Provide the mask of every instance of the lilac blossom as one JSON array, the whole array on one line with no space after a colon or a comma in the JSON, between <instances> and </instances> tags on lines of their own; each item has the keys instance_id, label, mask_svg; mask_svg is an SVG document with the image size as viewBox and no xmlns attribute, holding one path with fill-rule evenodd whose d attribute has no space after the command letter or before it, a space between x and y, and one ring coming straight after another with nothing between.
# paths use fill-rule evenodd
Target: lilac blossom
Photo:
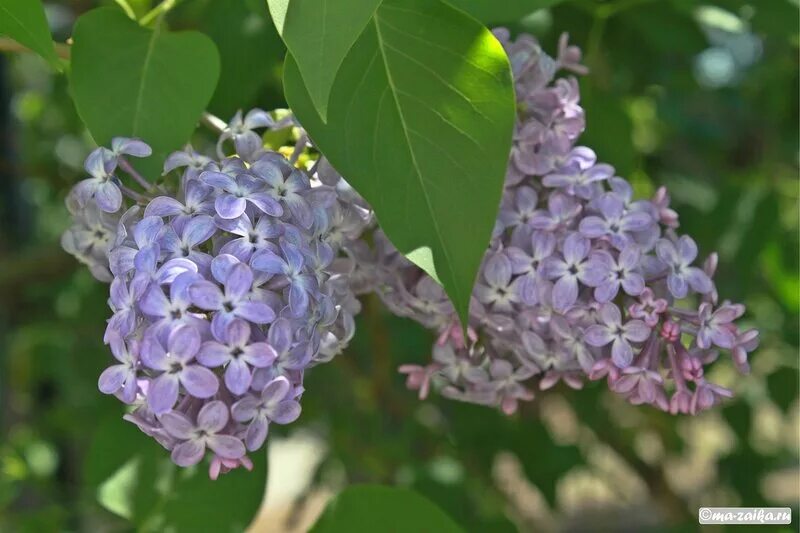
<instances>
[{"instance_id":1,"label":"lilac blossom","mask_svg":"<svg viewBox=\"0 0 800 533\"><path fill-rule=\"evenodd\" d=\"M168 337L166 350L155 336L144 337L141 348L141 359L148 368L160 372L149 385L148 406L157 415L165 413L173 408L178 399L180 387L184 387L188 394L196 398L204 399L212 397L217 392L219 385L217 378L213 372L194 361L201 344L200 335L194 327L187 325L180 325L171 331Z\"/></svg>"},{"instance_id":2,"label":"lilac blossom","mask_svg":"<svg viewBox=\"0 0 800 533\"><path fill-rule=\"evenodd\" d=\"M253 109L243 116L241 111L237 111L228 124L228 127L224 130L219 139L217 146L218 155L222 158L222 146L225 141L229 139L233 141L236 151L244 160L249 161L253 160L259 153L263 151L261 136L251 130L255 129L268 128L274 125L274 121L268 113L259 109Z\"/></svg>"},{"instance_id":3,"label":"lilac blossom","mask_svg":"<svg viewBox=\"0 0 800 533\"><path fill-rule=\"evenodd\" d=\"M214 201L210 199L213 187L207 185L196 179L191 179L186 182L183 202L175 198L167 196L160 196L155 198L149 203L145 209L144 216L156 216L160 217L181 216L190 217L197 214L213 215L215 212Z\"/></svg>"},{"instance_id":4,"label":"lilac blossom","mask_svg":"<svg viewBox=\"0 0 800 533\"><path fill-rule=\"evenodd\" d=\"M306 370L341 353L353 335L360 306L351 288L362 274L354 269L335 270L334 262L359 256L361 233L372 219L365 202L342 180L326 186L317 175L296 169L281 154L265 151L252 128L270 125L263 112L254 112L227 128L222 140L231 139L243 152L216 161L188 148L167 158L163 172L179 172L177 179L147 181L123 159L127 156L146 156L150 149L140 140L114 139L111 149L97 149L86 164L96 176L72 190L66 202L74 223L61 239L64 248L88 266L97 278L111 283L109 303L112 313L104 337L116 361L100 375L97 388L134 407L125 417L172 452L173 459L182 466L198 463L209 452L211 479L236 467L253 468L240 437L247 438L252 452L263 443L265 420L286 424L296 418ZM95 189L107 181L117 184L123 200L113 214L100 209ZM119 168L145 190L137 194L110 174ZM252 416L245 421L231 419L229 409L238 402L240 415L251 399ZM306 151L305 133L296 138L295 150ZM261 270L251 270L250 261L258 254Z\"/></svg>"},{"instance_id":5,"label":"lilac blossom","mask_svg":"<svg viewBox=\"0 0 800 533\"><path fill-rule=\"evenodd\" d=\"M223 219L236 219L244 213L248 203L260 211L272 216L279 217L283 212L281 205L267 193L263 191L264 182L256 177L246 173L240 173L234 178L223 172L208 170L200 174L200 179L206 184L221 190L222 194L216 197L214 205L216 214Z\"/></svg>"},{"instance_id":6,"label":"lilac blossom","mask_svg":"<svg viewBox=\"0 0 800 533\"><path fill-rule=\"evenodd\" d=\"M309 304L309 293L317 288L314 279L304 272L305 259L299 248L281 238L280 247L283 257L273 250L265 249L257 253L252 257L251 264L253 269L270 274L284 280L287 285L289 308L295 317L304 314Z\"/></svg>"},{"instance_id":7,"label":"lilac blossom","mask_svg":"<svg viewBox=\"0 0 800 533\"><path fill-rule=\"evenodd\" d=\"M645 289L645 282L638 265L641 257L641 251L637 245L629 244L616 257L607 251L598 251L593 253L592 257L603 266L599 267L604 273L601 283L595 287L594 296L597 301L603 303L609 302L615 298L621 287L629 296L638 296Z\"/></svg>"},{"instance_id":8,"label":"lilac blossom","mask_svg":"<svg viewBox=\"0 0 800 533\"><path fill-rule=\"evenodd\" d=\"M252 464L245 454L263 445L269 422L287 423L298 417L306 372L340 353L352 336L359 295L375 292L393 313L415 320L434 333L431 362L399 367L422 398L431 392L513 413L538 390L549 390L559 381L578 389L586 379L605 379L610 389L634 405L647 404L672 413L694 414L722 402L732 391L707 381L703 370L726 351L740 372L749 370L748 356L758 345L758 332L736 325L745 307L720 300L712 281L718 260L713 252L701 266L693 266L699 252L691 238L675 236L678 218L663 187L649 200L634 199L632 187L589 148L576 144L585 124L578 83L573 77L558 77L560 68L581 75L580 52L562 36L556 59L547 56L533 37L524 35L511 42L508 31L495 31L510 58L518 106L502 204L471 298L467 323L463 325L440 285L402 255L381 230L367 202L310 145L300 127L292 127L291 158L265 150L255 129L297 125L291 115L279 125L262 110L237 115L220 137L220 151L230 139L237 152L215 160L188 149L168 157L164 171L179 174L151 185L133 173L123 156L145 154L142 144L120 141L89 156L90 180L72 190L66 202L74 223L62 238L62 247L88 266L96 278L113 283L110 304L113 314L105 335L116 361L98 386L134 406L125 418L172 451L178 464L195 464L208 454L211 476ZM116 211L106 212L98 205L116 194L113 187L122 195ZM146 192L136 194L121 183L125 172Z\"/></svg>"},{"instance_id":9,"label":"lilac blossom","mask_svg":"<svg viewBox=\"0 0 800 533\"><path fill-rule=\"evenodd\" d=\"M228 423L230 416L228 408L223 402L217 400L205 404L198 413L196 423L192 423L186 416L179 412L171 411L164 414L159 418L165 429L178 442L172 450L172 459L177 465L186 467L197 464L203 457L208 446L217 456L227 459L241 459L245 453L245 447L237 437L222 433Z\"/></svg>"},{"instance_id":10,"label":"lilac blossom","mask_svg":"<svg viewBox=\"0 0 800 533\"><path fill-rule=\"evenodd\" d=\"M232 406L233 418L239 422L248 422L245 438L245 442L248 450L253 451L261 447L267 436L269 423L284 424L291 423L299 417L301 410L300 404L295 400L293 387L285 377L277 377L266 385L258 396L247 395Z\"/></svg>"},{"instance_id":11,"label":"lilac blossom","mask_svg":"<svg viewBox=\"0 0 800 533\"><path fill-rule=\"evenodd\" d=\"M304 195L309 189L309 179L302 171L290 170L287 176L270 156L265 156L255 162L251 168L252 172L264 180L269 186L268 192L274 200L279 202L289 210L293 216L303 228L309 228L313 222L311 208Z\"/></svg>"},{"instance_id":12,"label":"lilac blossom","mask_svg":"<svg viewBox=\"0 0 800 533\"><path fill-rule=\"evenodd\" d=\"M650 333L650 328L642 321L637 319L629 320L623 324L619 308L615 304L608 303L601 306L599 313L600 323L591 326L586 330L585 339L591 346L602 347L612 343L611 355L614 362L618 367L623 368L627 367L633 359L633 349L630 343L637 343L645 341Z\"/></svg>"},{"instance_id":13,"label":"lilac blossom","mask_svg":"<svg viewBox=\"0 0 800 533\"><path fill-rule=\"evenodd\" d=\"M197 360L206 367L212 368L225 366L224 382L229 391L239 395L244 394L250 387L252 380L251 367L260 368L269 366L277 357L275 350L265 342L256 342L250 343L251 329L247 321L239 319L233 319L215 340L203 343L197 356Z\"/></svg>"},{"instance_id":14,"label":"lilac blossom","mask_svg":"<svg viewBox=\"0 0 800 533\"><path fill-rule=\"evenodd\" d=\"M698 252L695 242L688 236L681 236L676 243L666 239L659 240L656 245L656 251L658 258L668 267L667 285L671 294L676 298L683 298L687 295L689 286L698 293L708 293L713 289L713 285L707 274L700 268L691 266L692 262L696 259Z\"/></svg>"},{"instance_id":15,"label":"lilac blossom","mask_svg":"<svg viewBox=\"0 0 800 533\"><path fill-rule=\"evenodd\" d=\"M555 309L562 312L566 311L577 301L579 290L578 281L587 286L596 287L604 280L604 265L596 257L588 257L591 248L589 240L576 233L572 233L564 240L563 249L560 256L553 256L546 262L543 268L543 275L547 278L555 281L553 292L553 302Z\"/></svg>"},{"instance_id":16,"label":"lilac blossom","mask_svg":"<svg viewBox=\"0 0 800 533\"><path fill-rule=\"evenodd\" d=\"M646 230L653 223L651 215L644 211L627 211L622 199L614 193L605 193L593 202L598 215L588 216L581 221L579 227L581 234L592 239L599 238L606 239L616 248L621 250L633 241L634 233Z\"/></svg>"},{"instance_id":17,"label":"lilac blossom","mask_svg":"<svg viewBox=\"0 0 800 533\"><path fill-rule=\"evenodd\" d=\"M101 147L92 152L86 160L85 170L91 176L76 185L75 192L80 202L85 206L92 198L96 203L97 207L103 211L110 213L114 213L120 210L122 203L122 195L119 186L113 173L117 165L116 157L110 150Z\"/></svg>"},{"instance_id":18,"label":"lilac blossom","mask_svg":"<svg viewBox=\"0 0 800 533\"><path fill-rule=\"evenodd\" d=\"M111 353L119 363L109 367L99 376L98 387L100 391L106 394L118 394L125 403L131 404L135 400L137 389L137 374L139 362L139 343L135 339L126 343L119 337L115 337L110 340Z\"/></svg>"},{"instance_id":19,"label":"lilac blossom","mask_svg":"<svg viewBox=\"0 0 800 533\"><path fill-rule=\"evenodd\" d=\"M212 272L217 282L223 285L223 289L211 281L201 280L194 282L188 289L191 300L197 307L209 311L216 311L212 323L212 329L219 333L224 331L230 321L237 317L245 319L257 324L265 324L271 322L275 317L274 311L265 303L251 300L251 295L253 280L253 273L247 265L236 260L231 256L219 255L212 262ZM227 268L222 266L228 260L234 260Z\"/></svg>"}]
</instances>

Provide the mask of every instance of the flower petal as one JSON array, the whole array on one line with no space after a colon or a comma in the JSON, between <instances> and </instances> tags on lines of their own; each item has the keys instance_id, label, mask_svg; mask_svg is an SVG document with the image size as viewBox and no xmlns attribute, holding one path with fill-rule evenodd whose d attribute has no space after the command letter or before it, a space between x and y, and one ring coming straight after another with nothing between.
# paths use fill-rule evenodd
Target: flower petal
<instances>
[{"instance_id":1,"label":"flower petal","mask_svg":"<svg viewBox=\"0 0 800 533\"><path fill-rule=\"evenodd\" d=\"M209 398L218 392L219 384L216 376L211 370L199 365L187 365L180 373L180 381L190 395L202 399Z\"/></svg>"},{"instance_id":2,"label":"flower petal","mask_svg":"<svg viewBox=\"0 0 800 533\"><path fill-rule=\"evenodd\" d=\"M241 440L235 437L228 435L212 435L207 438L207 444L218 456L229 459L238 459L245 455L246 451L245 447Z\"/></svg>"},{"instance_id":3,"label":"flower petal","mask_svg":"<svg viewBox=\"0 0 800 533\"><path fill-rule=\"evenodd\" d=\"M200 410L197 416L197 427L209 433L216 433L222 430L227 425L229 418L229 414L227 406L221 401L215 400L204 405Z\"/></svg>"},{"instance_id":4,"label":"flower petal","mask_svg":"<svg viewBox=\"0 0 800 533\"><path fill-rule=\"evenodd\" d=\"M179 380L177 374L171 374L163 373L156 378L151 382L147 392L147 401L148 405L153 412L158 415L163 414L172 409L178 399L179 387Z\"/></svg>"},{"instance_id":5,"label":"flower petal","mask_svg":"<svg viewBox=\"0 0 800 533\"><path fill-rule=\"evenodd\" d=\"M175 446L171 454L172 461L179 466L186 467L195 465L201 461L205 452L205 444L200 441L192 440L188 440Z\"/></svg>"}]
</instances>

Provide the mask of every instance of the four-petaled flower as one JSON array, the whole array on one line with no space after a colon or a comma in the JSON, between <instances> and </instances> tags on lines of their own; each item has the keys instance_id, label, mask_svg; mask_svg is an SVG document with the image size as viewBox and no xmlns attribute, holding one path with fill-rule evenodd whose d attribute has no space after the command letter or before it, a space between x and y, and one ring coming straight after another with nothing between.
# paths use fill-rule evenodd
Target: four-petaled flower
<instances>
[{"instance_id":1,"label":"four-petaled flower","mask_svg":"<svg viewBox=\"0 0 800 533\"><path fill-rule=\"evenodd\" d=\"M240 319L234 319L227 326L219 337L212 341L203 342L196 359L202 364L211 368L225 366L224 382L229 391L238 395L244 394L250 387L252 380L251 367L261 368L270 365L277 357L275 350L266 342L250 342L251 329L248 323Z\"/></svg>"},{"instance_id":2,"label":"four-petaled flower","mask_svg":"<svg viewBox=\"0 0 800 533\"><path fill-rule=\"evenodd\" d=\"M81 204L86 205L92 197L100 209L105 212L112 213L118 212L122 204L122 194L113 173L117 165L116 157L110 150L101 147L96 149L87 157L84 167L90 177L78 183L74 190Z\"/></svg>"},{"instance_id":3,"label":"four-petaled flower","mask_svg":"<svg viewBox=\"0 0 800 533\"><path fill-rule=\"evenodd\" d=\"M737 319L744 314L745 308L742 304L732 304L724 303L715 311L710 303L701 303L698 313L699 324L697 335L697 345L702 349L709 349L713 344L719 347L729 349L733 348L737 340L738 331L733 323Z\"/></svg>"},{"instance_id":4,"label":"four-petaled flower","mask_svg":"<svg viewBox=\"0 0 800 533\"><path fill-rule=\"evenodd\" d=\"M604 281L604 266L595 258L588 258L591 246L589 240L577 233L572 233L565 239L561 257L553 256L547 260L543 266L543 275L549 279L556 280L553 288L552 297L554 309L562 313L568 310L577 301L579 289L578 281L590 287L595 287Z\"/></svg>"},{"instance_id":5,"label":"four-petaled flower","mask_svg":"<svg viewBox=\"0 0 800 533\"><path fill-rule=\"evenodd\" d=\"M233 418L239 422L249 422L245 436L245 441L248 450L254 451L262 446L267 436L269 423L287 424L296 420L300 415L301 407L295 398L295 392L289 381L284 377L277 377L266 385L259 396L248 395L235 403L232 407Z\"/></svg>"},{"instance_id":6,"label":"four-petaled flower","mask_svg":"<svg viewBox=\"0 0 800 533\"><path fill-rule=\"evenodd\" d=\"M279 218L283 213L283 207L263 190L265 185L263 181L249 174L242 172L234 178L222 172L207 170L202 173L199 178L206 184L220 189L223 193L216 197L214 205L217 215L224 219L236 219L244 213L249 203L260 211Z\"/></svg>"},{"instance_id":7,"label":"four-petaled flower","mask_svg":"<svg viewBox=\"0 0 800 533\"><path fill-rule=\"evenodd\" d=\"M593 346L600 347L612 344L611 350L612 360L617 367L624 368L630 365L633 359L633 349L630 343L637 343L645 341L650 334L650 328L642 321L637 319L631 320L623 324L619 308L615 304L607 303L600 308L599 317L601 323L590 326L586 331L584 337L587 343Z\"/></svg>"},{"instance_id":8,"label":"four-petaled flower","mask_svg":"<svg viewBox=\"0 0 800 533\"><path fill-rule=\"evenodd\" d=\"M657 325L660 316L667 310L668 304L666 300L662 298L655 298L653 291L648 287L643 289L639 297L639 302L630 305L629 310L631 317L643 320L651 328Z\"/></svg>"},{"instance_id":9,"label":"four-petaled flower","mask_svg":"<svg viewBox=\"0 0 800 533\"><path fill-rule=\"evenodd\" d=\"M688 236L681 236L676 244L666 239L660 239L656 244L656 253L658 257L668 268L667 285L670 292L675 298L683 298L687 295L689 286L698 293L704 294L709 292L713 289L713 285L707 274L700 268L691 266L698 253L696 243Z\"/></svg>"},{"instance_id":10,"label":"four-petaled flower","mask_svg":"<svg viewBox=\"0 0 800 533\"><path fill-rule=\"evenodd\" d=\"M305 259L301 251L298 247L284 239L280 239L280 247L283 257L267 247L253 255L250 263L253 269L279 277L277 282L288 285L288 294L289 308L295 318L304 314L309 304L309 293L317 288L316 280L311 276L305 273L304 268Z\"/></svg>"},{"instance_id":11,"label":"four-petaled flower","mask_svg":"<svg viewBox=\"0 0 800 533\"><path fill-rule=\"evenodd\" d=\"M250 268L245 263L239 262L234 256L223 254L215 257L211 264L212 275L225 288L221 290L217 284L206 280L200 280L193 283L188 289L191 300L197 307L209 311L216 311L211 323L212 331L221 337L228 323L237 317L245 319L257 324L265 324L273 321L276 313L266 304L259 301L251 300L253 280L253 274Z\"/></svg>"},{"instance_id":12,"label":"four-petaled flower","mask_svg":"<svg viewBox=\"0 0 800 533\"><path fill-rule=\"evenodd\" d=\"M228 423L230 416L227 406L221 401L217 400L207 403L198 411L196 424L191 422L186 416L176 411L170 411L158 417L166 431L173 437L179 441L172 450L171 459L179 466L191 466L200 462L208 446L217 456L231 460L241 459L247 451L239 438L222 433Z\"/></svg>"},{"instance_id":13,"label":"four-petaled flower","mask_svg":"<svg viewBox=\"0 0 800 533\"><path fill-rule=\"evenodd\" d=\"M504 251L498 251L490 256L486 262L482 274L483 280L475 285L475 295L479 302L489 307L492 311L505 312L511 311L515 303L519 301L519 291L518 286L520 278L515 278L512 282L513 270L512 262Z\"/></svg>"},{"instance_id":14,"label":"four-petaled flower","mask_svg":"<svg viewBox=\"0 0 800 533\"><path fill-rule=\"evenodd\" d=\"M620 286L628 295L635 296L641 294L645 287L645 282L640 272L639 265L641 254L639 247L633 244L629 244L619 253L617 258L607 251L596 251L591 256L601 265L605 275L603 281L594 289L594 295L597 301L603 303L609 302L615 298L618 293Z\"/></svg>"},{"instance_id":15,"label":"four-petaled flower","mask_svg":"<svg viewBox=\"0 0 800 533\"><path fill-rule=\"evenodd\" d=\"M189 395L202 399L209 398L217 393L219 385L216 376L211 370L193 362L201 344L200 335L195 328L189 325L181 325L172 330L168 337L166 351L155 335L146 336L142 342L140 357L147 367L160 373L150 382L147 398L148 406L157 416L170 411L178 399L180 386L184 387Z\"/></svg>"},{"instance_id":16,"label":"four-petaled flower","mask_svg":"<svg viewBox=\"0 0 800 533\"><path fill-rule=\"evenodd\" d=\"M581 234L592 239L601 238L609 240L613 246L619 250L623 249L633 241L633 234L648 229L654 222L650 214L644 211L632 210L626 210L622 198L613 193L606 193L595 200L595 206L599 215L586 216L580 223L579 230Z\"/></svg>"}]
</instances>

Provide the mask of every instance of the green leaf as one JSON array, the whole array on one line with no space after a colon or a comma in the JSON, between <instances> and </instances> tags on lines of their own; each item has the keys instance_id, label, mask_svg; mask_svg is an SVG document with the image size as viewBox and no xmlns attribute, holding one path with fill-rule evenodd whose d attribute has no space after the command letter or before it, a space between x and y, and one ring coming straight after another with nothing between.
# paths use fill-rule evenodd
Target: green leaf
<instances>
[{"instance_id":1,"label":"green leaf","mask_svg":"<svg viewBox=\"0 0 800 533\"><path fill-rule=\"evenodd\" d=\"M171 33L160 23L152 30L144 28L125 16L122 11L112 8L99 8L82 15L75 24L70 79L71 89L78 112L97 143L105 146L113 136L140 137L152 146L154 154L142 169L160 176L161 165L168 154L188 141L198 120L211 98L219 75L219 58L214 44L208 37L196 32Z\"/></svg>"},{"instance_id":2,"label":"green leaf","mask_svg":"<svg viewBox=\"0 0 800 533\"><path fill-rule=\"evenodd\" d=\"M59 71L63 71L63 64L56 54L44 10L40 0L0 0L0 35L6 35L40 55L54 68Z\"/></svg>"},{"instance_id":3,"label":"green leaf","mask_svg":"<svg viewBox=\"0 0 800 533\"><path fill-rule=\"evenodd\" d=\"M281 87L279 67L287 50L269 19L266 4L258 1L252 9L243 0L215 0L207 5L199 20L198 29L211 38L217 46L221 60L221 72L214 96L208 106L210 112L227 119L239 109L247 109L252 106L259 91L269 82L277 88Z\"/></svg>"},{"instance_id":4,"label":"green leaf","mask_svg":"<svg viewBox=\"0 0 800 533\"><path fill-rule=\"evenodd\" d=\"M468 304L477 272L491 235L501 196L515 117L515 106L510 70L505 52L489 31L475 20L442 2L427 0L385 0L345 60L332 88L327 126L317 114L294 59L288 55L284 71L284 83L287 100L309 135L330 161L374 208L381 227L399 250L441 283L453 302L463 324L467 324Z\"/></svg>"},{"instance_id":5,"label":"green leaf","mask_svg":"<svg viewBox=\"0 0 800 533\"><path fill-rule=\"evenodd\" d=\"M497 24L514 22L538 10L553 6L564 0L504 0L500 1L494 0L447 0L450 4L463 10L482 22L486 24Z\"/></svg>"},{"instance_id":6,"label":"green leaf","mask_svg":"<svg viewBox=\"0 0 800 533\"><path fill-rule=\"evenodd\" d=\"M389 533L398 532L434 531L438 533L457 533L463 531L457 524L432 502L412 490L376 485L355 485L347 488L329 503L319 520L310 531L314 533L351 533L381 531Z\"/></svg>"},{"instance_id":7,"label":"green leaf","mask_svg":"<svg viewBox=\"0 0 800 533\"><path fill-rule=\"evenodd\" d=\"M275 25L295 60L308 90L312 101L323 122L327 121L329 97L336 75L346 55L375 12L382 0L349 0L345 10L339 0L267 0Z\"/></svg>"},{"instance_id":8,"label":"green leaf","mask_svg":"<svg viewBox=\"0 0 800 533\"><path fill-rule=\"evenodd\" d=\"M110 511L128 520L142 530L186 532L207 531L223 532L243 531L253 519L261 504L266 484L266 453L253 456L254 469L251 473L240 468L222 475L215 482L208 478L207 462L186 470L174 465L169 458L169 452L133 425L116 416L101 422L90 447L84 471L84 485L90 496Z\"/></svg>"}]
</instances>

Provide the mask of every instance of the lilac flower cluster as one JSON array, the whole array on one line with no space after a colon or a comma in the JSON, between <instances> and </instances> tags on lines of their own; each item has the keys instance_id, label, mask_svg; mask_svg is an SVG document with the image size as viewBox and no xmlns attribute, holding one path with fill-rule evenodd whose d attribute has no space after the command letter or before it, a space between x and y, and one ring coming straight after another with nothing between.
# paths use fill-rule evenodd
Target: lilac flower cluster
<instances>
[{"instance_id":1,"label":"lilac flower cluster","mask_svg":"<svg viewBox=\"0 0 800 533\"><path fill-rule=\"evenodd\" d=\"M697 267L698 248L690 236L676 234L678 219L663 188L650 200L634 200L631 185L609 165L598 161L592 149L575 144L585 125L576 79L555 77L560 69L584 75L580 50L561 38L556 59L545 55L534 38L524 34L513 42L504 28L494 31L510 57L516 88L518 115L502 203L489 249L485 255L472 296L466 337L453 308L441 287L397 252L379 229L374 232L372 249L362 242L352 248L358 272L351 277L354 292L376 291L394 314L410 317L435 331L438 337L429 365L401 365L408 386L424 398L432 386L449 398L499 407L508 415L516 411L519 401L532 400L535 388L545 391L560 381L573 388L581 388L585 380L607 378L608 386L634 404L650 404L672 413L697 413L732 395L730 390L706 381L703 368L718 357L719 350L729 350L739 371L748 372L747 354L759 343L757 330L742 331L734 322L744 313L744 306L719 300L712 279L718 262L715 253Z\"/></svg>"},{"instance_id":2,"label":"lilac flower cluster","mask_svg":"<svg viewBox=\"0 0 800 533\"><path fill-rule=\"evenodd\" d=\"M104 337L116 362L99 376L99 389L131 406L124 417L171 451L173 461L182 467L199 463L209 451L212 478L236 466L252 467L246 453L257 451L265 442L270 424L287 424L300 417L304 370L337 355L352 337L359 305L344 274L337 273L332 266L369 223L369 212L341 199L334 188L323 183L312 173L297 167L278 152L265 151L256 128L277 127L271 115L256 109L243 118L239 113L221 135L216 160L189 149L170 155L158 185L144 179L127 158L150 156L151 149L141 140L114 138L111 149L97 148L86 160L87 179L77 184L66 201L75 223L63 236L64 248L86 264L99 280L110 282L110 317ZM143 192L126 187L120 178L125 173ZM228 143L237 151L231 156L223 156Z\"/></svg>"}]
</instances>

